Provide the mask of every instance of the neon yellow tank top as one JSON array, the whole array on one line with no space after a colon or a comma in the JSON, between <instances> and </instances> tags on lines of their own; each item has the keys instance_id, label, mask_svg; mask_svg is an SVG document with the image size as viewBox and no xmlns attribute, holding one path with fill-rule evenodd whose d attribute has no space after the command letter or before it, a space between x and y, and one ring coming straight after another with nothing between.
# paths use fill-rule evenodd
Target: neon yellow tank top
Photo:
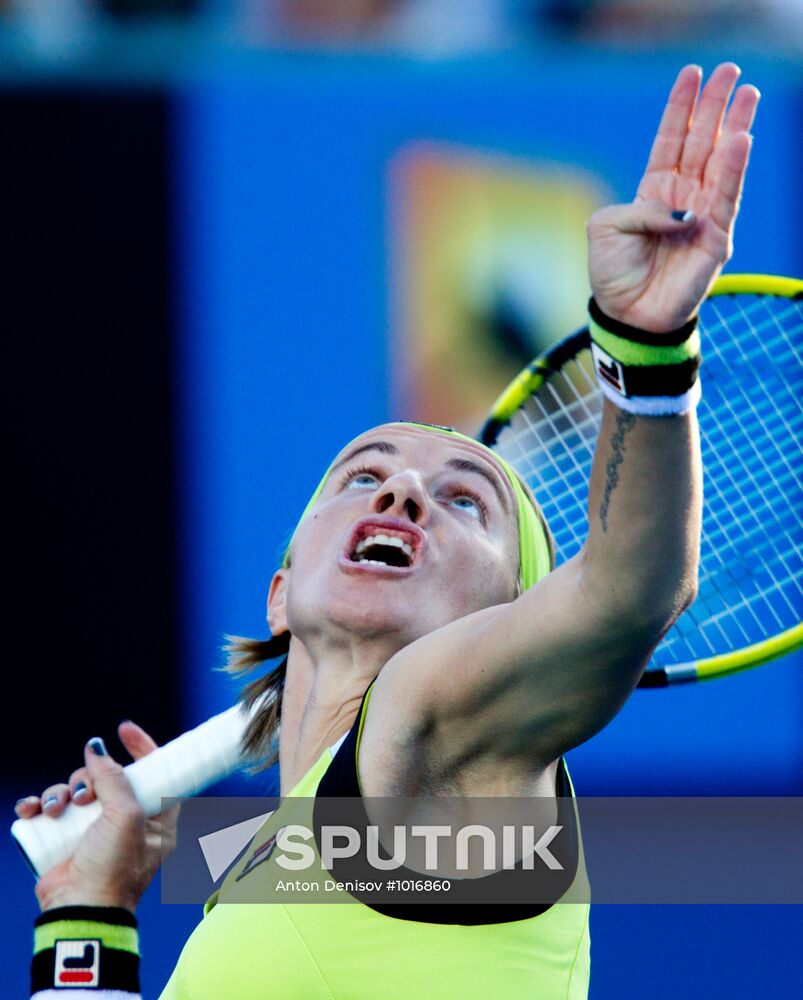
<instances>
[{"instance_id":1,"label":"neon yellow tank top","mask_svg":"<svg viewBox=\"0 0 803 1000\"><path fill-rule=\"evenodd\" d=\"M257 852L286 821L292 802L286 802L268 820L205 908L205 916L188 941L159 1000L431 1000L525 1000L585 1000L589 981L589 904L558 901L536 916L493 923L453 924L394 918L361 903L244 903L241 890L259 870ZM314 797L335 756L328 748L287 796L288 800ZM359 739L370 693L369 687L355 725L336 756L346 753L355 773ZM585 898L586 875L580 848L574 882L563 898ZM563 773L573 796L568 772Z\"/></svg>"}]
</instances>

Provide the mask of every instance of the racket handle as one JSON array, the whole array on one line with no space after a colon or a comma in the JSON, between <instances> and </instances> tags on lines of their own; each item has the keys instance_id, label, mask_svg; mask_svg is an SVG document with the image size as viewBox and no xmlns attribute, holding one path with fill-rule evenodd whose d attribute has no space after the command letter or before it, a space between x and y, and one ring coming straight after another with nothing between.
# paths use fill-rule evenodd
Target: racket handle
<instances>
[{"instance_id":1,"label":"racket handle","mask_svg":"<svg viewBox=\"0 0 803 1000\"><path fill-rule=\"evenodd\" d=\"M124 768L137 800L148 817L160 813L162 797L184 797L194 795L232 772L240 761L239 747L247 720L239 706L234 706ZM101 804L96 801L83 807L69 803L60 817L54 818L42 813L30 819L16 819L10 831L35 875L40 876L73 854L82 835L101 813Z\"/></svg>"}]
</instances>

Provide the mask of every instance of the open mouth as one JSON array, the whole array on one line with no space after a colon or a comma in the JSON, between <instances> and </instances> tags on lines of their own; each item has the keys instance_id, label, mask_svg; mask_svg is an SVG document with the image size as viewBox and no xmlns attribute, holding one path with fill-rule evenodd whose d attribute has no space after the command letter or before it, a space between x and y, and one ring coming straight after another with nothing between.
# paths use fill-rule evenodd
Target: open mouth
<instances>
[{"instance_id":1,"label":"open mouth","mask_svg":"<svg viewBox=\"0 0 803 1000\"><path fill-rule=\"evenodd\" d=\"M369 536L358 543L351 557L354 562L379 564L400 567L407 567L412 564L414 552L412 546L397 537L381 534Z\"/></svg>"},{"instance_id":2,"label":"open mouth","mask_svg":"<svg viewBox=\"0 0 803 1000\"><path fill-rule=\"evenodd\" d=\"M357 530L348 558L353 563L398 568L410 568L415 561L420 540L415 532L373 524L361 524Z\"/></svg>"}]
</instances>

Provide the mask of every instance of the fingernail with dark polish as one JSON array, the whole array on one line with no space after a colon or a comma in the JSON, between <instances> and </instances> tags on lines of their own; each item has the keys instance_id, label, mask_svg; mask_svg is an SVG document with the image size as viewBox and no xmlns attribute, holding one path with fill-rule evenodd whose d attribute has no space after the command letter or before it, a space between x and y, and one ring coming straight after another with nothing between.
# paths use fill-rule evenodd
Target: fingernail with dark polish
<instances>
[{"instance_id":1,"label":"fingernail with dark polish","mask_svg":"<svg viewBox=\"0 0 803 1000\"><path fill-rule=\"evenodd\" d=\"M694 217L694 213L690 210L674 210L671 212L671 216L675 221L682 222L691 221Z\"/></svg>"},{"instance_id":2,"label":"fingernail with dark polish","mask_svg":"<svg viewBox=\"0 0 803 1000\"><path fill-rule=\"evenodd\" d=\"M78 799L85 796L88 791L86 784L82 782L78 782L75 786L72 793L72 799Z\"/></svg>"},{"instance_id":3,"label":"fingernail with dark polish","mask_svg":"<svg viewBox=\"0 0 803 1000\"><path fill-rule=\"evenodd\" d=\"M97 737L89 740L87 745L91 752L99 756L103 756L107 755L107 751L104 742L101 738Z\"/></svg>"},{"instance_id":4,"label":"fingernail with dark polish","mask_svg":"<svg viewBox=\"0 0 803 1000\"><path fill-rule=\"evenodd\" d=\"M44 802L42 808L46 809L58 803L58 799L56 796L49 796Z\"/></svg>"}]
</instances>

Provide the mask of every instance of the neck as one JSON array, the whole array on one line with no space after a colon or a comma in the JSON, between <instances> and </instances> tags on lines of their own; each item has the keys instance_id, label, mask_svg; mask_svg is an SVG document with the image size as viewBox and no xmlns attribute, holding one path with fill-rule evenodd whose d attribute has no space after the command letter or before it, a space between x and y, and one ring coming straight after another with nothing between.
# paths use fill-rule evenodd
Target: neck
<instances>
[{"instance_id":1,"label":"neck","mask_svg":"<svg viewBox=\"0 0 803 1000\"><path fill-rule=\"evenodd\" d=\"M326 657L317 657L294 635L290 643L283 700L279 752L281 794L286 795L318 759L326 747L331 746L352 728L366 690L385 661L377 665L376 657L356 656L354 650L329 650Z\"/></svg>"}]
</instances>

